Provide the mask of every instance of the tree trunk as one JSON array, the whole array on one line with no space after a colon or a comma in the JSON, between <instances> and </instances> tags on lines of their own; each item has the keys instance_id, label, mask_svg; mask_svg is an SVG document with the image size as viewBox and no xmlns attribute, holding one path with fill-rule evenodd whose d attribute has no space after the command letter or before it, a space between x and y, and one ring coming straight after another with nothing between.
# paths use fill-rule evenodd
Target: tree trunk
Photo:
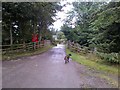
<instances>
[{"instance_id":1,"label":"tree trunk","mask_svg":"<svg viewBox=\"0 0 120 90\"><path fill-rule=\"evenodd\" d=\"M10 25L10 45L13 45L13 41L12 34L12 25Z\"/></svg>"},{"instance_id":2,"label":"tree trunk","mask_svg":"<svg viewBox=\"0 0 120 90\"><path fill-rule=\"evenodd\" d=\"M42 20L40 25L39 26L38 31L39 43L42 39L42 35L43 37L42 33L44 24L43 25L43 21Z\"/></svg>"}]
</instances>

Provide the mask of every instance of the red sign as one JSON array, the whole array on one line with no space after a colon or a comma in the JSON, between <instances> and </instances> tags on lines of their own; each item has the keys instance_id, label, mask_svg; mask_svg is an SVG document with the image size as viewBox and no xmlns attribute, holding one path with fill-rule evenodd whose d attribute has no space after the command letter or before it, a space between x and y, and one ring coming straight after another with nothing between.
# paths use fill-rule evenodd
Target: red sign
<instances>
[{"instance_id":1,"label":"red sign","mask_svg":"<svg viewBox=\"0 0 120 90\"><path fill-rule=\"evenodd\" d=\"M38 34L34 34L32 37L32 42L38 42Z\"/></svg>"}]
</instances>

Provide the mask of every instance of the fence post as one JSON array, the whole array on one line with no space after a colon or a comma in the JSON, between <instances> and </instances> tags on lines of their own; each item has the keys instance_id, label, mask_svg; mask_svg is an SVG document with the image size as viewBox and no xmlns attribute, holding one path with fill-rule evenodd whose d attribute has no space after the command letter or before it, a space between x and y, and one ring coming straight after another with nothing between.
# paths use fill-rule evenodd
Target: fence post
<instances>
[{"instance_id":1,"label":"fence post","mask_svg":"<svg viewBox=\"0 0 120 90\"><path fill-rule=\"evenodd\" d=\"M40 42L38 40L38 48L40 48Z\"/></svg>"},{"instance_id":2,"label":"fence post","mask_svg":"<svg viewBox=\"0 0 120 90\"><path fill-rule=\"evenodd\" d=\"M93 53L96 54L97 50L97 48L95 46L94 49Z\"/></svg>"},{"instance_id":3,"label":"fence post","mask_svg":"<svg viewBox=\"0 0 120 90\"><path fill-rule=\"evenodd\" d=\"M25 41L23 44L23 51L27 50Z\"/></svg>"},{"instance_id":4,"label":"fence post","mask_svg":"<svg viewBox=\"0 0 120 90\"><path fill-rule=\"evenodd\" d=\"M12 51L12 45L10 45L10 51Z\"/></svg>"},{"instance_id":5,"label":"fence post","mask_svg":"<svg viewBox=\"0 0 120 90\"><path fill-rule=\"evenodd\" d=\"M35 48L35 42L32 42L32 47L34 51Z\"/></svg>"}]
</instances>

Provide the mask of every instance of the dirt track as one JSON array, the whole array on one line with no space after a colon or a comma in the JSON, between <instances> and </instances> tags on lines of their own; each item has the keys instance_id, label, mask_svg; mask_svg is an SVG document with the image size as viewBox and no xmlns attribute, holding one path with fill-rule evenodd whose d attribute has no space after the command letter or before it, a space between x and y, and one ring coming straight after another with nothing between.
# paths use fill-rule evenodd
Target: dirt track
<instances>
[{"instance_id":1,"label":"dirt track","mask_svg":"<svg viewBox=\"0 0 120 90\"><path fill-rule=\"evenodd\" d=\"M110 85L106 80L95 76L95 74L99 74L97 71L89 70L86 66L75 63L71 59L69 63L65 64L64 63L65 49L63 45L59 45L42 54L28 57L21 58L16 60L8 61L4 61L3 64L2 86L4 88L111 88L115 86Z\"/></svg>"}]
</instances>

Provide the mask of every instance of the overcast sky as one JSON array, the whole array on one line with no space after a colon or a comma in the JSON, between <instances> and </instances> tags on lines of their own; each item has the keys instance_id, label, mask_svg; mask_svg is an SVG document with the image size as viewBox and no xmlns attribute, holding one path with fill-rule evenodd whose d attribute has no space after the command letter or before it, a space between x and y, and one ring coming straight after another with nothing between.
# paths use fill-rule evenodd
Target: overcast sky
<instances>
[{"instance_id":1,"label":"overcast sky","mask_svg":"<svg viewBox=\"0 0 120 90\"><path fill-rule=\"evenodd\" d=\"M59 12L56 14L58 19L59 18L61 19L56 20L53 24L53 28L57 29L55 30L60 30L60 28L63 24L63 20L67 17L67 12L71 11L73 7L71 3L76 0L67 0L65 1L61 1L61 5L62 5L66 4L67 5L63 7L61 12ZM70 4L67 4L68 1Z\"/></svg>"}]
</instances>

